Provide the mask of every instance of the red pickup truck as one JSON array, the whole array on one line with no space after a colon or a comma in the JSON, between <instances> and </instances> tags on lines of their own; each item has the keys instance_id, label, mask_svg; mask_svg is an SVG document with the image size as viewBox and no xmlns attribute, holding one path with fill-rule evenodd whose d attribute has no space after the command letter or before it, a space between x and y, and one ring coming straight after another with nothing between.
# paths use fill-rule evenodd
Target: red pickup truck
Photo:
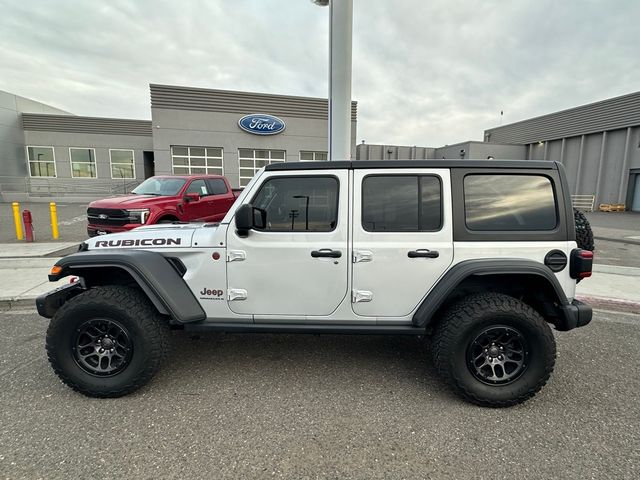
<instances>
[{"instance_id":1,"label":"red pickup truck","mask_svg":"<svg viewBox=\"0 0 640 480\"><path fill-rule=\"evenodd\" d=\"M87 233L91 236L126 231L143 225L181 221L221 221L238 196L240 190L231 188L228 181L224 176L212 175L188 175L186 176L158 176L150 177L133 190L131 194L99 200L90 203L87 210L88 222Z\"/></svg>"}]
</instances>

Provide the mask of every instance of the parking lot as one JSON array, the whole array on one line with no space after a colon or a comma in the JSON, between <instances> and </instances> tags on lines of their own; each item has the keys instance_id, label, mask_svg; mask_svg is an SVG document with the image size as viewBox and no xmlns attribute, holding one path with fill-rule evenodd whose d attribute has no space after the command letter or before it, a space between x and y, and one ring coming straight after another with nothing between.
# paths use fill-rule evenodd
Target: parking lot
<instances>
[{"instance_id":1,"label":"parking lot","mask_svg":"<svg viewBox=\"0 0 640 480\"><path fill-rule=\"evenodd\" d=\"M640 316L599 311L589 327L557 335L558 355L555 373L540 394L524 405L502 410L485 409L465 403L446 391L428 359L424 344L414 338L373 336L251 335L190 335L175 331L172 353L165 367L150 385L130 397L102 400L85 398L62 385L49 367L44 350L44 334L47 322L28 310L9 310L0 313L0 478L254 478L520 478L631 479L640 478L640 350Z\"/></svg>"}]
</instances>

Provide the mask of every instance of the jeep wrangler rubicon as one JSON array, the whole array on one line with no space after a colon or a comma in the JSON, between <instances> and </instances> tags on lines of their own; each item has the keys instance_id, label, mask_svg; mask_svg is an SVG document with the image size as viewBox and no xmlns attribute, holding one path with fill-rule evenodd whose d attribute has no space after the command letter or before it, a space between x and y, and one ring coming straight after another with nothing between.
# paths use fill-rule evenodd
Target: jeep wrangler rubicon
<instances>
[{"instance_id":1,"label":"jeep wrangler rubicon","mask_svg":"<svg viewBox=\"0 0 640 480\"><path fill-rule=\"evenodd\" d=\"M543 387L554 368L556 349L551 327L563 332L590 323L592 308L574 298L576 282L591 275L593 241L581 215L579 237L591 245L578 245L568 183L562 165L556 162L441 160L433 161L348 161L271 164L258 172L220 223L154 225L86 240L77 253L62 258L51 268L50 282L72 275L78 279L36 299L40 315L51 319L45 340L48 358L56 374L70 387L90 397L117 397L133 392L151 379L168 351L171 327L190 331L355 334L404 334L430 337L434 363L446 382L462 397L481 406L504 407L526 401Z\"/></svg>"}]
</instances>

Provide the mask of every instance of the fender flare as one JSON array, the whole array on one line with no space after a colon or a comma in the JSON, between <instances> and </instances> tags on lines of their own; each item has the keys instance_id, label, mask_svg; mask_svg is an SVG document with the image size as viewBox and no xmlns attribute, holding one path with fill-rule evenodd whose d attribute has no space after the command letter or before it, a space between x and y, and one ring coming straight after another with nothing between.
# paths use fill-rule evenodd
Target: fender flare
<instances>
[{"instance_id":1,"label":"fender flare","mask_svg":"<svg viewBox=\"0 0 640 480\"><path fill-rule=\"evenodd\" d=\"M64 257L55 263L62 268L58 274L49 276L49 281L56 281L65 276L70 275L85 276L88 271L107 267L118 268L127 272L144 292L160 313L171 316L175 321L182 324L200 321L206 319L206 314L184 280L168 260L161 253L144 250L123 250L114 251L88 251L80 252Z\"/></svg>"},{"instance_id":2,"label":"fender flare","mask_svg":"<svg viewBox=\"0 0 640 480\"><path fill-rule=\"evenodd\" d=\"M565 308L570 304L558 280L551 270L541 263L525 259L490 259L465 260L455 265L447 271L424 299L414 314L412 321L415 326L424 328L431 323L435 314L460 283L471 276L502 275L534 275L540 277L550 284L557 298L553 299L560 305L560 312L562 316L568 315Z\"/></svg>"}]
</instances>

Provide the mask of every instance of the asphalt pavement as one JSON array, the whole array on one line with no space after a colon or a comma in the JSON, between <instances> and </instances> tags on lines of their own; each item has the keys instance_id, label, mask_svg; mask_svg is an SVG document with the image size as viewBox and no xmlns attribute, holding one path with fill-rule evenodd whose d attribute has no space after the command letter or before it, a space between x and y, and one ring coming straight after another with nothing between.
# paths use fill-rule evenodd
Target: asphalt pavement
<instances>
[{"instance_id":1,"label":"asphalt pavement","mask_svg":"<svg viewBox=\"0 0 640 480\"><path fill-rule=\"evenodd\" d=\"M61 201L57 203L57 210L60 241L75 241L79 242L87 238L86 203L69 203ZM32 213L36 242L52 242L51 221L49 203L20 203L20 212L28 209ZM16 238L12 207L12 203L0 203L0 243L20 243Z\"/></svg>"},{"instance_id":2,"label":"asphalt pavement","mask_svg":"<svg viewBox=\"0 0 640 480\"><path fill-rule=\"evenodd\" d=\"M85 398L61 384L48 365L43 348L47 322L28 310L13 310L0 312L0 478L296 478L369 479L373 478L574 479L640 479L640 348L640 316L598 311L590 326L557 335L558 360L550 382L535 398L522 405L497 411L467 404L446 390L427 357L425 345L414 338L374 336L252 335L209 334L196 336L174 331L173 352L164 368L146 388L125 398L104 400Z\"/></svg>"}]
</instances>

